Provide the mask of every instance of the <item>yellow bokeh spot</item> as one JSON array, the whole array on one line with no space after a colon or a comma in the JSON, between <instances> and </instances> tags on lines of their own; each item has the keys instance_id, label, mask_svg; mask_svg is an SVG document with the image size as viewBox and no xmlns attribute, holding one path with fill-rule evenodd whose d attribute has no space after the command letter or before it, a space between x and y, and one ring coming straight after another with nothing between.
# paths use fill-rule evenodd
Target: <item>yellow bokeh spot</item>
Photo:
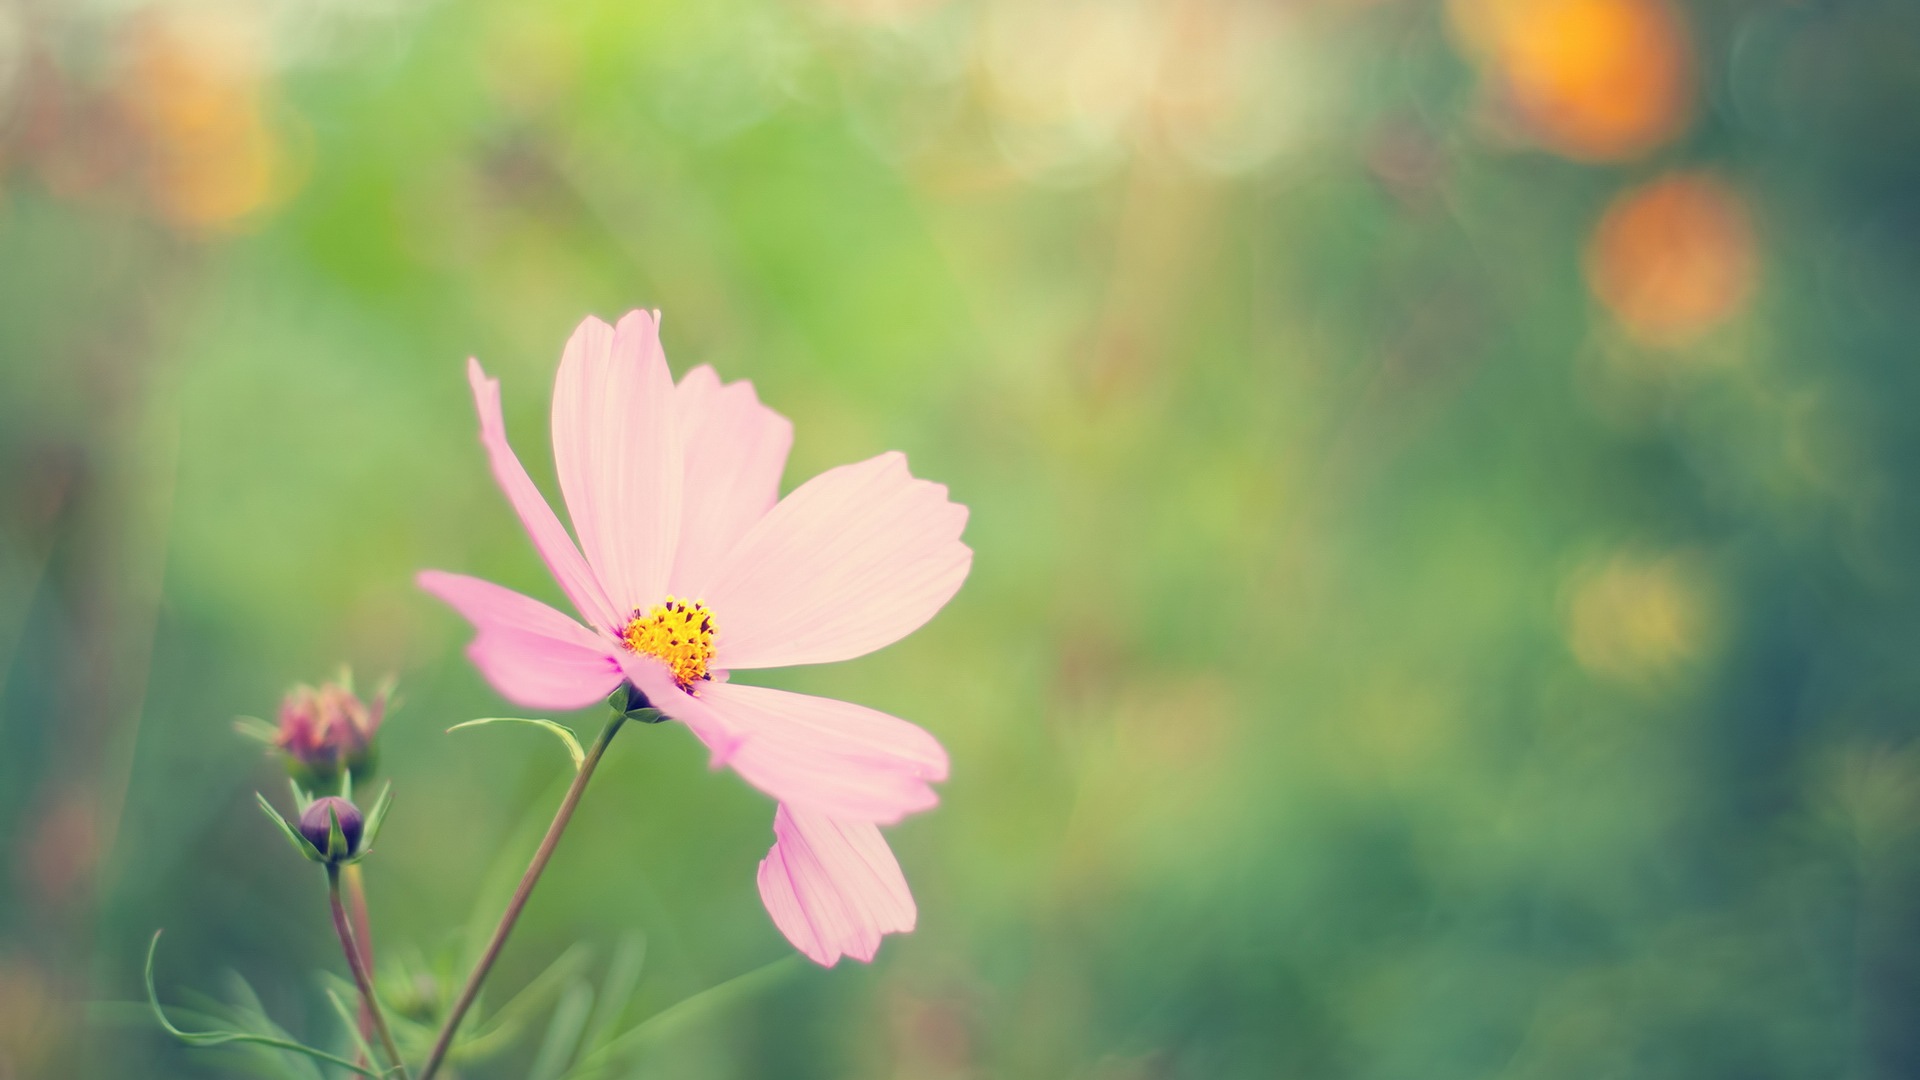
<instances>
[{"instance_id":1,"label":"yellow bokeh spot","mask_svg":"<svg viewBox=\"0 0 1920 1080\"><path fill-rule=\"evenodd\" d=\"M1503 103L1537 144L1580 161L1619 161L1638 157L1680 135L1690 119L1694 62L1683 19L1667 0L1452 0L1449 6L1455 32L1486 71Z\"/></svg>"},{"instance_id":2,"label":"yellow bokeh spot","mask_svg":"<svg viewBox=\"0 0 1920 1080\"><path fill-rule=\"evenodd\" d=\"M138 20L129 41L120 94L132 125L141 136L151 193L160 215L178 225L197 230L225 228L273 203L286 189L285 153L269 118L271 106L263 42L245 18L221 18L210 13L193 18L183 14Z\"/></svg>"},{"instance_id":3,"label":"yellow bokeh spot","mask_svg":"<svg viewBox=\"0 0 1920 1080\"><path fill-rule=\"evenodd\" d=\"M1703 651L1711 606L1700 585L1701 569L1679 554L1650 558L1623 554L1587 567L1576 575L1568 612L1567 638L1580 664L1592 673L1630 682L1658 679Z\"/></svg>"},{"instance_id":4,"label":"yellow bokeh spot","mask_svg":"<svg viewBox=\"0 0 1920 1080\"><path fill-rule=\"evenodd\" d=\"M621 635L624 646L637 654L651 656L667 664L682 688L690 690L695 682L709 678L708 669L715 655L714 642L716 634L711 613L705 605L696 601L682 601L670 596L663 603L644 613L637 609Z\"/></svg>"}]
</instances>

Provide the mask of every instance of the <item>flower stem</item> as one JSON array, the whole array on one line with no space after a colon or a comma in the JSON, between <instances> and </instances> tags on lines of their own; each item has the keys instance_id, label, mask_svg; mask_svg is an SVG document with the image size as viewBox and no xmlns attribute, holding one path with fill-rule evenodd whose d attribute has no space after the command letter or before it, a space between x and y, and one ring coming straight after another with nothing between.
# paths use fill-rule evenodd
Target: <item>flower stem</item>
<instances>
[{"instance_id":1,"label":"flower stem","mask_svg":"<svg viewBox=\"0 0 1920 1080\"><path fill-rule=\"evenodd\" d=\"M369 973L375 970L372 931L360 863L346 865L342 875L345 881L351 924L364 966ZM363 1040L371 1041L375 1036L371 1011L366 1001L362 1001L359 1007L358 1020Z\"/></svg>"},{"instance_id":2,"label":"flower stem","mask_svg":"<svg viewBox=\"0 0 1920 1080\"><path fill-rule=\"evenodd\" d=\"M345 866L342 873L345 884L351 922L365 967L371 972L374 968L374 954L370 919L361 864L356 863Z\"/></svg>"},{"instance_id":3,"label":"flower stem","mask_svg":"<svg viewBox=\"0 0 1920 1080\"><path fill-rule=\"evenodd\" d=\"M483 953L438 1032L434 1046L419 1075L419 1080L432 1080L450 1049L455 1033L474 1000L572 817L583 792L613 736L626 719L625 713L616 711L584 758L576 775Z\"/></svg>"},{"instance_id":4,"label":"flower stem","mask_svg":"<svg viewBox=\"0 0 1920 1080\"><path fill-rule=\"evenodd\" d=\"M334 926L366 1009L388 1058L403 1080L407 1080L408 1073L390 1032L375 994L370 974L365 964L363 954L355 939L350 920L342 900L340 885L340 867L330 862L327 867L329 883L329 899Z\"/></svg>"}]
</instances>

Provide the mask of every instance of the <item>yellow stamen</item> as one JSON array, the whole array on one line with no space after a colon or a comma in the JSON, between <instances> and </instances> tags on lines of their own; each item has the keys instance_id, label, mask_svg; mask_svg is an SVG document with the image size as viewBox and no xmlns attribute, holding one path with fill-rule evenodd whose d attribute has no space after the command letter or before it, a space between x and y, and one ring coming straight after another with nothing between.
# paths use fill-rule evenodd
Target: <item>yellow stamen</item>
<instances>
[{"instance_id":1,"label":"yellow stamen","mask_svg":"<svg viewBox=\"0 0 1920 1080\"><path fill-rule=\"evenodd\" d=\"M715 654L713 642L716 634L710 610L697 601L682 601L671 596L644 614L637 608L621 635L624 646L635 653L654 657L666 663L683 689L691 690L694 682L708 678L708 667Z\"/></svg>"}]
</instances>

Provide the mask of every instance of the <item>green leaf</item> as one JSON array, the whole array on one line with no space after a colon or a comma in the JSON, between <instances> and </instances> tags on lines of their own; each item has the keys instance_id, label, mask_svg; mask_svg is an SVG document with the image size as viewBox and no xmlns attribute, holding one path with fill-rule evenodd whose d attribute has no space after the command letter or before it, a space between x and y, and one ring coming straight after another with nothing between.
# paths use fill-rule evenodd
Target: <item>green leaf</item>
<instances>
[{"instance_id":1,"label":"green leaf","mask_svg":"<svg viewBox=\"0 0 1920 1080\"><path fill-rule=\"evenodd\" d=\"M593 1007L594 994L590 985L583 980L576 980L567 986L552 1014L546 1035L527 1074L529 1080L557 1080L574 1057L580 1044L580 1037Z\"/></svg>"},{"instance_id":2,"label":"green leaf","mask_svg":"<svg viewBox=\"0 0 1920 1080\"><path fill-rule=\"evenodd\" d=\"M256 791L256 797L262 810L279 828L298 853L311 861L325 862L326 858L318 849L280 815L263 796Z\"/></svg>"},{"instance_id":3,"label":"green leaf","mask_svg":"<svg viewBox=\"0 0 1920 1080\"><path fill-rule=\"evenodd\" d=\"M576 943L482 1022L475 1022L470 1014L468 1024L472 1029L468 1037L455 1041L449 1060L467 1062L485 1059L514 1041L535 1013L558 995L567 984L577 979L591 961L591 950L582 943Z\"/></svg>"},{"instance_id":4,"label":"green leaf","mask_svg":"<svg viewBox=\"0 0 1920 1080\"><path fill-rule=\"evenodd\" d=\"M612 956L597 1002L593 1020L582 1043L583 1050L592 1050L606 1041L630 1003L639 983L646 956L646 939L644 935L631 931L623 935Z\"/></svg>"},{"instance_id":5,"label":"green leaf","mask_svg":"<svg viewBox=\"0 0 1920 1080\"><path fill-rule=\"evenodd\" d=\"M353 862L370 853L392 802L392 786L390 782L385 786L365 820L360 849Z\"/></svg>"},{"instance_id":6,"label":"green leaf","mask_svg":"<svg viewBox=\"0 0 1920 1080\"><path fill-rule=\"evenodd\" d=\"M245 1044L262 1045L303 1054L350 1070L359 1075L377 1079L383 1075L346 1059L293 1040L238 1031L221 1031L189 1032L176 1027L167 1018L158 998L154 974L155 958L162 931L156 931L150 944L144 967L144 978L150 1010L162 1028L181 1042L198 1047L208 1047L229 1044Z\"/></svg>"},{"instance_id":7,"label":"green leaf","mask_svg":"<svg viewBox=\"0 0 1920 1080\"><path fill-rule=\"evenodd\" d=\"M577 773L582 766L586 756L574 733L567 727L546 719L509 717L493 717L476 719L457 724L447 729L447 733L478 726L505 723L532 725L547 731L564 742Z\"/></svg>"},{"instance_id":8,"label":"green leaf","mask_svg":"<svg viewBox=\"0 0 1920 1080\"><path fill-rule=\"evenodd\" d=\"M325 989L325 994L337 1012L350 1035L360 1056L366 1061L375 1062L381 1060L373 1051L361 1029L357 1015L330 986Z\"/></svg>"},{"instance_id":9,"label":"green leaf","mask_svg":"<svg viewBox=\"0 0 1920 1080\"><path fill-rule=\"evenodd\" d=\"M800 969L796 953L789 955L708 988L658 1012L601 1045L590 1049L564 1076L569 1080L584 1080L609 1074L624 1057L660 1037L669 1034L727 1007Z\"/></svg>"}]
</instances>

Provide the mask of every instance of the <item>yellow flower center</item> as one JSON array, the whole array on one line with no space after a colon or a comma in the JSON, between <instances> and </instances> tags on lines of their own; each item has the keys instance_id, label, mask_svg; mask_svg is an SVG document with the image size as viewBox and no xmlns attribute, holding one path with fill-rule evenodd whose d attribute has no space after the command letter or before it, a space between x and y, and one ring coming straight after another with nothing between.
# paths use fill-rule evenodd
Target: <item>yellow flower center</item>
<instances>
[{"instance_id":1,"label":"yellow flower center","mask_svg":"<svg viewBox=\"0 0 1920 1080\"><path fill-rule=\"evenodd\" d=\"M636 608L621 635L623 645L633 652L657 658L668 666L682 689L691 690L694 682L708 678L708 666L715 655L714 644L715 633L711 613L705 605L696 601L682 601L671 596L645 613Z\"/></svg>"}]
</instances>

